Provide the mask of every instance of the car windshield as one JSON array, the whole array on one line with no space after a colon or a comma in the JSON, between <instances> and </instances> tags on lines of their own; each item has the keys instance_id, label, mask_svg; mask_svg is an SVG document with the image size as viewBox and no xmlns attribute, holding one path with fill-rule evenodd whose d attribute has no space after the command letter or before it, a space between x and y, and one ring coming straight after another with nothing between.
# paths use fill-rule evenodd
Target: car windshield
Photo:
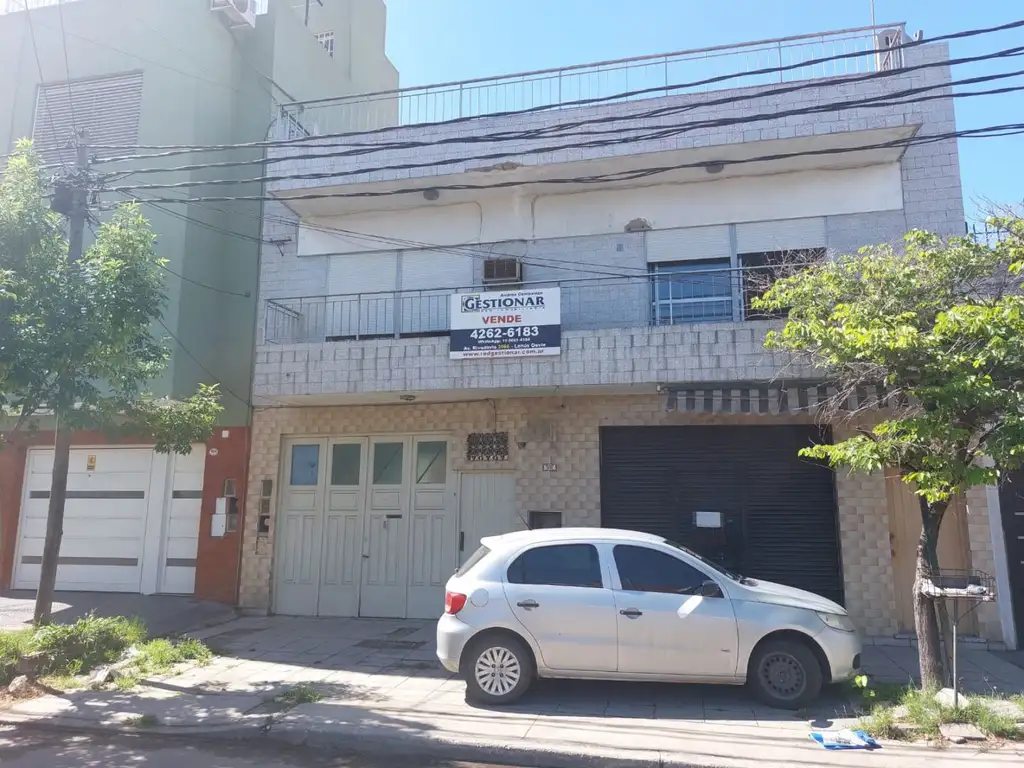
<instances>
[{"instance_id":1,"label":"car windshield","mask_svg":"<svg viewBox=\"0 0 1024 768\"><path fill-rule=\"evenodd\" d=\"M708 567L734 581L739 582L743 582L743 577L726 569L689 548L675 542L666 539L665 543L695 558Z\"/></svg>"}]
</instances>

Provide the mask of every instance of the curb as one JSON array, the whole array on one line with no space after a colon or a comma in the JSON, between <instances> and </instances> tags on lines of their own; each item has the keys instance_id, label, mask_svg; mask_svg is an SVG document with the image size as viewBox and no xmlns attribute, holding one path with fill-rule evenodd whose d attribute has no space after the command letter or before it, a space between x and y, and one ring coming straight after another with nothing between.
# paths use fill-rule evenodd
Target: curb
<instances>
[{"instance_id":1,"label":"curb","mask_svg":"<svg viewBox=\"0 0 1024 768\"><path fill-rule=\"evenodd\" d=\"M197 741L252 741L262 739L283 745L349 756L381 756L395 758L433 759L445 761L545 768L708 768L717 763L686 760L683 755L666 755L658 751L647 752L645 757L633 757L625 750L608 750L598 753L504 746L482 742L462 742L432 739L409 735L362 733L357 729L347 732L325 733L311 729L282 727L263 718L258 722L228 724L217 726L159 726L140 728L111 725L85 721L43 720L0 713L0 725L14 726L29 730L128 735L151 735Z\"/></svg>"}]
</instances>

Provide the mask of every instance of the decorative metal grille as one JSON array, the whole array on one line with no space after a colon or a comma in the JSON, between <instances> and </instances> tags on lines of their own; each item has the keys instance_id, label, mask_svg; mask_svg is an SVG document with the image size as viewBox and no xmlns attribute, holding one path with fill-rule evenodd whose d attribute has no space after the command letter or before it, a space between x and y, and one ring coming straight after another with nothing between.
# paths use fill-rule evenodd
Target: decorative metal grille
<instances>
[{"instance_id":1,"label":"decorative metal grille","mask_svg":"<svg viewBox=\"0 0 1024 768\"><path fill-rule=\"evenodd\" d=\"M467 461L506 461L509 457L509 434L505 432L490 432L488 433L472 433L468 435L467 446Z\"/></svg>"}]
</instances>

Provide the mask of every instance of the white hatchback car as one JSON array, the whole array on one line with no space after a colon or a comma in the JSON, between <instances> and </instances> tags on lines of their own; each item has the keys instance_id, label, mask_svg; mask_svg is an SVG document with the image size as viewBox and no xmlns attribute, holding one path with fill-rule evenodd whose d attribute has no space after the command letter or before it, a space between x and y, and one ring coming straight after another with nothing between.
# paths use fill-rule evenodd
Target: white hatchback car
<instances>
[{"instance_id":1,"label":"white hatchback car","mask_svg":"<svg viewBox=\"0 0 1024 768\"><path fill-rule=\"evenodd\" d=\"M511 703L525 692L535 677L639 680L699 683L748 684L764 702L783 708L798 708L817 696L823 684L851 678L860 666L861 641L844 607L810 592L731 574L688 549L653 535L612 529L580 528L525 531L482 539L482 545L446 584L445 612L437 625L437 654L444 667L466 678L468 697L485 704Z\"/></svg>"}]
</instances>

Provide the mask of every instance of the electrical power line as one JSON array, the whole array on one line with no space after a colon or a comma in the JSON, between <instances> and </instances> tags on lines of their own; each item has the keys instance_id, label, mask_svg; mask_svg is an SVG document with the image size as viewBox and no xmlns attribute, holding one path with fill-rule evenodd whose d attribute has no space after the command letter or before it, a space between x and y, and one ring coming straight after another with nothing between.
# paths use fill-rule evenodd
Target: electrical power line
<instances>
[{"instance_id":1,"label":"electrical power line","mask_svg":"<svg viewBox=\"0 0 1024 768\"><path fill-rule=\"evenodd\" d=\"M251 298L251 292L236 292L216 287L187 277L163 265L158 263L159 267L170 274L175 276L184 281L210 291L222 294L246 298Z\"/></svg>"},{"instance_id":2,"label":"electrical power line","mask_svg":"<svg viewBox=\"0 0 1024 768\"><path fill-rule=\"evenodd\" d=\"M62 6L64 0L58 0L57 6L59 18L61 42L63 51L67 81L69 103L69 107L72 123L72 128L77 136L77 124L74 105L74 95L71 80L72 78L70 68L67 43Z\"/></svg>"},{"instance_id":3,"label":"electrical power line","mask_svg":"<svg viewBox=\"0 0 1024 768\"><path fill-rule=\"evenodd\" d=\"M946 93L951 83L939 83L889 94L881 100L877 97L841 102L831 102L808 107L713 120L698 121L671 128L661 128L646 134L568 144L545 145L519 151L502 151L479 155L455 157L427 161L357 168L341 171L325 171L272 175L241 179L217 179L145 184L134 184L121 187L110 187L107 191L189 188L199 186L269 183L296 180L319 180L351 177L370 173L428 168L547 153L570 149L587 149L664 138L707 128L719 128L796 116L801 116L865 106L875 107L896 106L950 98L956 99L1008 93L1024 90L1024 86L1015 86L989 90ZM1011 72L977 77L954 82L954 86L989 82L1024 75L1024 69ZM942 92L926 96L920 95L935 90ZM333 155L322 155L318 158L329 158Z\"/></svg>"},{"instance_id":4,"label":"electrical power line","mask_svg":"<svg viewBox=\"0 0 1024 768\"><path fill-rule=\"evenodd\" d=\"M879 149L906 147L958 138L971 138L992 135L1016 135L1019 129L1024 128L1024 123L1015 123L897 139L873 144L766 154L750 158L714 160L716 164L726 166L812 156L824 156ZM431 189L442 191L490 190L535 185L587 184L642 179L672 171L707 167L710 161L709 160L584 176L499 182L490 184L459 184L431 185ZM140 202L174 203L185 204L211 202L256 201L288 202L306 200L371 198L388 197L409 194L422 194L423 187L406 187L380 191L306 193L283 196L259 195L216 195L181 198L139 198Z\"/></svg>"},{"instance_id":5,"label":"electrical power line","mask_svg":"<svg viewBox=\"0 0 1024 768\"><path fill-rule=\"evenodd\" d=\"M226 392L245 405L251 408L252 404L249 399L241 396L236 393L225 384L194 354L190 351L170 329L161 317L156 317L157 321L164 329L181 350L204 372L216 383L220 385Z\"/></svg>"},{"instance_id":6,"label":"electrical power line","mask_svg":"<svg viewBox=\"0 0 1024 768\"><path fill-rule=\"evenodd\" d=\"M736 72L691 82L623 92L605 96L515 110L455 118L428 124L432 127L442 126L489 118L503 117L564 109L570 107L627 99L639 95L694 88L727 80L759 74L777 73L853 57L904 50L922 45L1009 30L1024 26L1024 20L1016 20L1005 24L990 27L965 30L933 38L927 41L910 41L894 47L840 54L781 66L743 72ZM208 145L98 145L96 149L162 149L179 151L148 155L134 155L123 157L99 158L96 162L110 162L148 157L161 157L192 152L217 151L259 147L289 146L332 139L373 135L419 127L420 123L410 125L388 126L372 130L232 144ZM948 66L952 61L945 61L842 78L842 84L883 76L894 76L928 66ZM816 80L802 87L829 86L828 81ZM332 99L322 99L325 104ZM307 106L318 102L306 102Z\"/></svg>"},{"instance_id":7,"label":"electrical power line","mask_svg":"<svg viewBox=\"0 0 1024 768\"><path fill-rule=\"evenodd\" d=\"M343 235L353 239L389 246L389 250L426 249L466 256L477 259L485 259L505 257L518 259L525 264L545 268L576 272L585 267L590 273L616 277L635 277L629 273L609 271L607 266L583 261L574 262L546 259L541 256L530 256L526 254L514 254L497 251L494 247L487 248L458 245L444 246L425 242L359 232L333 227L327 227L304 222L302 227L334 235ZM1024 132L1024 124L954 132L967 138L995 135L1018 135ZM914 143L930 143L949 139L949 133L936 136L912 137ZM277 221L290 225L297 224L293 220L265 213L263 218L268 221ZM351 251L344 252L315 254L319 256L344 255ZM212 209L229 214L233 213L203 202ZM236 214L259 220L260 217L241 213ZM853 147L848 151L858 151L866 147ZM644 268L636 268L637 273L646 273ZM760 158L752 158L744 162L755 162ZM239 234L225 230L225 234ZM890 146L892 142L880 146Z\"/></svg>"},{"instance_id":8,"label":"electrical power line","mask_svg":"<svg viewBox=\"0 0 1024 768\"><path fill-rule=\"evenodd\" d=\"M39 50L32 18L32 10L25 7L26 20L32 41L33 50L39 81L39 92L37 96L37 101L41 98L45 106L56 151L62 167L67 168L62 145L57 135L52 111L48 100L43 89L45 79L39 54Z\"/></svg>"}]
</instances>

